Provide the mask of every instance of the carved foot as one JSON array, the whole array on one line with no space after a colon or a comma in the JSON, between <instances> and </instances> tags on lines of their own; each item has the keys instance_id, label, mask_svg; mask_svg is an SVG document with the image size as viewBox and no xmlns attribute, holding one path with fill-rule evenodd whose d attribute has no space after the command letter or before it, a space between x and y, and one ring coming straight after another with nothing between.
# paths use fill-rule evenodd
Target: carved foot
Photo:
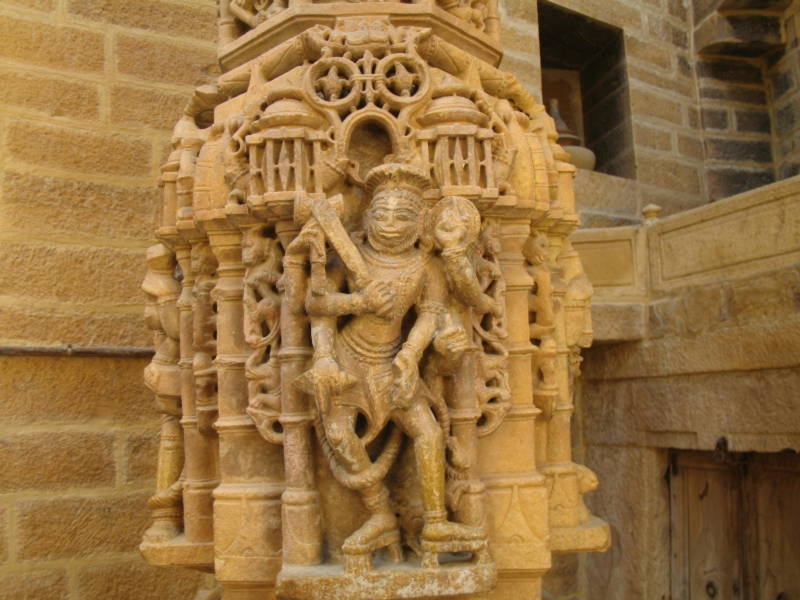
<instances>
[{"instance_id":1,"label":"carved foot","mask_svg":"<svg viewBox=\"0 0 800 600\"><path fill-rule=\"evenodd\" d=\"M422 567L426 569L439 569L438 554L443 553L454 553L467 552L478 553L486 549L487 541L486 533L482 530L461 524L445 521L441 522L429 523L424 526L421 537L422 561Z\"/></svg>"},{"instance_id":2,"label":"carved foot","mask_svg":"<svg viewBox=\"0 0 800 600\"><path fill-rule=\"evenodd\" d=\"M371 516L367 522L362 526L344 542L342 550L348 554L362 554L374 551L400 541L397 519L393 514L378 514Z\"/></svg>"},{"instance_id":3,"label":"carved foot","mask_svg":"<svg viewBox=\"0 0 800 600\"><path fill-rule=\"evenodd\" d=\"M342 548L344 555L344 570L350 574L358 574L372 571L371 553L379 549L388 547L389 559L393 562L400 562L404 559L400 542L401 538L396 517L392 514L372 515L367 522L345 541Z\"/></svg>"}]
</instances>

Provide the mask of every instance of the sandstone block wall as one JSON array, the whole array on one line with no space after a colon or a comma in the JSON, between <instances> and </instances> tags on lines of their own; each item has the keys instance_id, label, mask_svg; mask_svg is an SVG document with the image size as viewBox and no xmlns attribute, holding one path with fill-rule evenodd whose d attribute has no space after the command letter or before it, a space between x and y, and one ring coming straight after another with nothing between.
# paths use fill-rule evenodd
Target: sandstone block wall
<instances>
[{"instance_id":1,"label":"sandstone block wall","mask_svg":"<svg viewBox=\"0 0 800 600\"><path fill-rule=\"evenodd\" d=\"M168 151L171 129L193 88L216 76L216 8L213 0L115 2L110 0L5 0L0 6L0 346L50 345L148 347L152 342L142 322L144 255L157 225L158 170ZM5 600L189 598L207 582L204 575L181 570L159 570L146 565L136 549L150 517L146 501L154 488L158 424L152 396L141 381L147 358L0 356L0 598Z\"/></svg>"},{"instance_id":2,"label":"sandstone block wall","mask_svg":"<svg viewBox=\"0 0 800 600\"><path fill-rule=\"evenodd\" d=\"M511 0L502 3L507 68L513 69L530 89L540 86L541 51L525 37L539 33L542 18L550 18L554 8L569 11L619 29L625 52L624 69L618 70L609 65L588 64L581 70L581 79L595 87L584 91L583 123L589 138L589 123L623 116L632 132L632 148L636 161L627 169L609 170L599 161L598 168L606 173L581 173L576 181L576 195L584 227L613 227L641 222L641 209L651 203L664 207L664 217L793 176L798 168L797 126L800 122L797 44L798 3L787 0L753 5L717 0L549 0L541 2L548 10L539 12L535 1ZM622 146L631 143L626 131L621 126L595 149L610 155L624 154ZM630 93L626 103L605 106L593 117L587 112L598 93L609 98L627 88ZM594 69L600 71L600 82L587 71ZM516 68L520 61L532 66ZM616 142L621 148L606 147Z\"/></svg>"},{"instance_id":3,"label":"sandstone block wall","mask_svg":"<svg viewBox=\"0 0 800 600\"><path fill-rule=\"evenodd\" d=\"M704 149L689 33L691 16L687 7L681 0L654 0L650 1L624 0L553 0L550 4L586 16L621 30L625 47L627 84L630 89L630 100L626 115L632 125L636 168L629 179L596 174L592 183L584 184L580 177L576 182L576 191L584 227L601 227L621 225L639 221L642 207L655 202L665 208L665 215L702 205L705 201L703 174ZM525 0L508 0L501 3L507 60L524 60L534 65L539 62L538 45L529 43L524 34L538 30L539 20L536 3ZM515 73L530 87L538 85L540 74L514 69ZM613 76L600 83L612 90L624 84ZM593 193L599 184L605 188L604 193ZM513 69L513 64L504 62L504 68Z\"/></svg>"},{"instance_id":4,"label":"sandstone block wall","mask_svg":"<svg viewBox=\"0 0 800 600\"><path fill-rule=\"evenodd\" d=\"M774 61L769 66L767 74L774 104L773 108L776 166L779 178L783 179L800 174L800 50L799 46L800 32L800 3L794 2L788 11L784 26L785 30L787 49L783 55L776 56Z\"/></svg>"},{"instance_id":5,"label":"sandstone block wall","mask_svg":"<svg viewBox=\"0 0 800 600\"><path fill-rule=\"evenodd\" d=\"M670 586L670 485L670 451L681 450L713 452L720 443L728 452L788 453L800 451L800 428L796 393L800 380L800 177L795 177L641 227L576 231L573 241L594 284L593 324L597 343L585 353L578 411L581 434L576 452L600 478L600 489L586 501L593 511L612 525L612 550L603 555L588 555L571 584L586 587L586 598L618 599L676 597ZM638 327L623 327L615 320L624 318Z\"/></svg>"}]
</instances>

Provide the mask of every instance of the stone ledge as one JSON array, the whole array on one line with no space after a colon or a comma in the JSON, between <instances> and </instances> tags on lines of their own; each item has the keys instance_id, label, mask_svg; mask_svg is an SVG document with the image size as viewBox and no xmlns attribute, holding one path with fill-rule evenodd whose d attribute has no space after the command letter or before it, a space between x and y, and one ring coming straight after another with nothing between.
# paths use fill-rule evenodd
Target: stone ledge
<instances>
[{"instance_id":1,"label":"stone ledge","mask_svg":"<svg viewBox=\"0 0 800 600\"><path fill-rule=\"evenodd\" d=\"M604 552L611 546L611 533L609 524L593 514L587 522L577 527L563 528L552 528L551 533L551 548L553 553L596 552Z\"/></svg>"},{"instance_id":2,"label":"stone ledge","mask_svg":"<svg viewBox=\"0 0 800 600\"><path fill-rule=\"evenodd\" d=\"M598 344L641 340L646 337L645 312L645 303L592 303L592 326L594 333L594 342Z\"/></svg>"},{"instance_id":3,"label":"stone ledge","mask_svg":"<svg viewBox=\"0 0 800 600\"><path fill-rule=\"evenodd\" d=\"M485 33L468 26L462 21L438 7L427 4L363 3L339 2L322 6L313 4L294 6L283 11L260 26L221 48L218 54L221 67L226 72L262 55L266 50L273 48L319 23L333 28L338 17L389 16L395 26L430 27L435 35L486 62L497 67L503 55L501 44Z\"/></svg>"},{"instance_id":4,"label":"stone ledge","mask_svg":"<svg viewBox=\"0 0 800 600\"><path fill-rule=\"evenodd\" d=\"M782 45L781 22L777 14L759 14L755 12L738 13L736 12L725 14L715 13L705 20L694 33L695 49L696 53L710 56L741 57L759 57Z\"/></svg>"},{"instance_id":5,"label":"stone ledge","mask_svg":"<svg viewBox=\"0 0 800 600\"><path fill-rule=\"evenodd\" d=\"M304 600L328 600L332 598L346 598L350 600L379 600L484 595L494 589L497 582L497 570L494 563L454 562L447 563L443 554L440 558L442 567L435 570L420 568L419 560L411 559L399 565L376 562L374 571L356 575L346 575L341 564L326 564L309 567L284 567L278 577L276 589L278 598Z\"/></svg>"},{"instance_id":6,"label":"stone ledge","mask_svg":"<svg viewBox=\"0 0 800 600\"><path fill-rule=\"evenodd\" d=\"M204 543L191 543L186 541L184 535L181 534L169 542L162 544L140 544L140 551L149 564L161 566L176 566L193 568L213 573L214 567L214 542Z\"/></svg>"},{"instance_id":7,"label":"stone ledge","mask_svg":"<svg viewBox=\"0 0 800 600\"><path fill-rule=\"evenodd\" d=\"M721 278L735 280L791 266L800 260L800 177L795 177L702 207L660 220L647 229L652 290L666 291L716 281Z\"/></svg>"}]
</instances>

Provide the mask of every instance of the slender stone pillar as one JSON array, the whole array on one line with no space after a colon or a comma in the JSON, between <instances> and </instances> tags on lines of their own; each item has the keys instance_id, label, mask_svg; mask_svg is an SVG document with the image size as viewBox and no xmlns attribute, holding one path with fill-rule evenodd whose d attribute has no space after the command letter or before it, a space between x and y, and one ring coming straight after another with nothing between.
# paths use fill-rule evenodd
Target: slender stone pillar
<instances>
[{"instance_id":1,"label":"slender stone pillar","mask_svg":"<svg viewBox=\"0 0 800 600\"><path fill-rule=\"evenodd\" d=\"M523 264L522 248L530 233L530 220L501 220L502 253L499 258L506 285L506 301L509 337L506 343L509 353L509 373L512 409L496 433L480 440L479 453L481 476L487 487L487 510L489 518L490 549L497 564L499 576L498 587L489 597L495 599L511 598L505 588L514 590L515 597L540 598L540 575L550 567L550 553L547 520L547 492L544 486L545 478L536 470L535 421L540 412L533 404L531 367L534 348L528 336L528 294L533 283ZM526 591L522 596L520 584Z\"/></svg>"},{"instance_id":2,"label":"slender stone pillar","mask_svg":"<svg viewBox=\"0 0 800 600\"><path fill-rule=\"evenodd\" d=\"M475 355L477 348L473 347L463 357L458 377L453 382L454 387L453 394L454 404L450 414L452 433L462 450L466 449L469 465L466 469L465 490L455 511L456 521L479 528L486 528L486 488L480 477L478 450L478 434L477 425L481 417L475 389L476 374ZM466 310L465 324L469 327L471 320L471 310Z\"/></svg>"},{"instance_id":3,"label":"slender stone pillar","mask_svg":"<svg viewBox=\"0 0 800 600\"><path fill-rule=\"evenodd\" d=\"M181 422L184 429L184 442L186 450L184 497L184 533L186 541L192 543L212 543L214 538L213 527L213 501L212 494L219 482L218 469L218 438L216 434L209 436L202 435L198 429L195 382L193 367L194 352L192 347L194 318L192 310L193 302L193 288L195 280L191 270L191 245L185 242L176 246L176 255L183 274L183 290L178 305L180 312L181 340L181 386L183 415ZM200 235L196 229L192 229L194 236ZM184 232L184 236L192 238Z\"/></svg>"},{"instance_id":4,"label":"slender stone pillar","mask_svg":"<svg viewBox=\"0 0 800 600\"><path fill-rule=\"evenodd\" d=\"M217 286L211 294L217 305L217 355L214 361L218 374L218 393L219 417L215 426L219 434L221 483L214 492L215 576L222 586L224 599L263 598L274 586L274 582L281 565L281 532L280 497L283 492L283 464L280 448L263 440L246 412L248 395L244 364L251 351L244 339L242 296L244 268L241 261L241 233L225 217L204 223L213 250L219 261Z\"/></svg>"},{"instance_id":5,"label":"slender stone pillar","mask_svg":"<svg viewBox=\"0 0 800 600\"><path fill-rule=\"evenodd\" d=\"M312 430L311 399L291 384L307 370L313 354L311 343L309 320L304 308L308 282L305 261L284 257L284 274L285 288L281 316L281 336L282 348L280 352L281 372L282 415L280 421L284 428L284 455L286 474L286 490L283 495L284 563L291 565L314 565L322 562L322 517L319 495L315 485L312 446ZM281 240L286 248L299 230L292 220L278 223L277 229Z\"/></svg>"}]
</instances>

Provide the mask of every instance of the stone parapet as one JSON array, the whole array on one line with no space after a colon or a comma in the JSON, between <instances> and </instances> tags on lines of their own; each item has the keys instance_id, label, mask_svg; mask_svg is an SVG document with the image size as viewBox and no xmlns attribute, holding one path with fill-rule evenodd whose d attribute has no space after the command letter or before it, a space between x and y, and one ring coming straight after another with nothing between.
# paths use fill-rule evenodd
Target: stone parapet
<instances>
[{"instance_id":1,"label":"stone parapet","mask_svg":"<svg viewBox=\"0 0 800 600\"><path fill-rule=\"evenodd\" d=\"M582 367L583 379L577 408L582 432L580 452L604 484L589 501L590 507L609 522L615 535L611 554L586 558L588 597L659 597L670 590L670 554L670 497L677 466L667 466L677 451L704 451L719 461L745 459L749 453L778 453L790 457L800 449L800 429L796 390L800 382L800 271L800 178L796 177L663 219L648 218L644 226L578 231L571 237L597 290L593 314L596 340L605 342L588 350ZM629 536L631 522L648 535ZM617 261L606 261L599 249L605 247ZM672 518L683 504L673 496Z\"/></svg>"}]
</instances>

